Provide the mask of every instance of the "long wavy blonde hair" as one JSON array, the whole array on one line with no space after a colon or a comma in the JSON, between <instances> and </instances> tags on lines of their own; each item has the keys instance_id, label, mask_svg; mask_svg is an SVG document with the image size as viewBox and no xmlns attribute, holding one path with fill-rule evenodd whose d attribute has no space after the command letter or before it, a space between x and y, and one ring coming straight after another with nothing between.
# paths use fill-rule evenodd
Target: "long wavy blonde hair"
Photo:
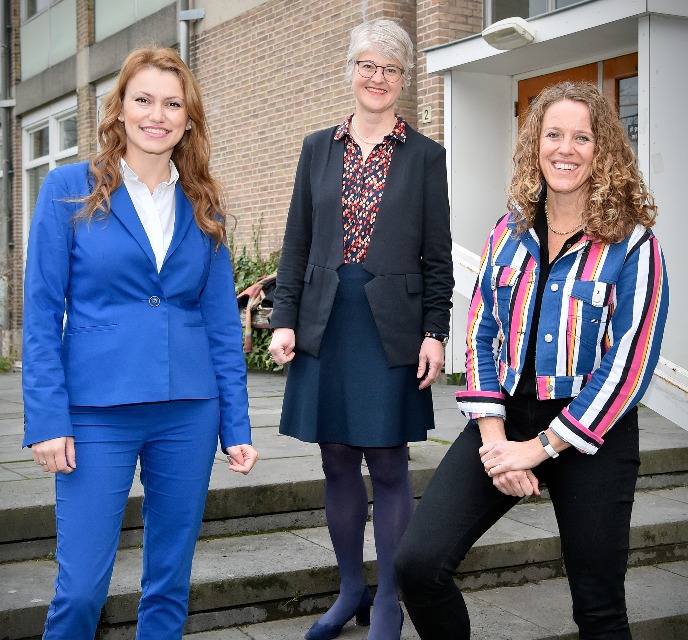
<instances>
[{"instance_id":1,"label":"long wavy blonde hair","mask_svg":"<svg viewBox=\"0 0 688 640\"><path fill-rule=\"evenodd\" d=\"M552 104L564 100L580 102L588 106L595 143L587 206L583 216L585 233L601 242L614 243L622 241L638 223L648 229L654 225L657 213L657 208L637 166L637 159L628 141L619 117L610 102L600 94L596 86L590 83L562 82L544 89L532 103L519 135L513 158L513 173L508 195L509 206L515 217L518 234L533 226L544 181L539 159L539 145L544 113Z\"/></svg>"},{"instance_id":2,"label":"long wavy blonde hair","mask_svg":"<svg viewBox=\"0 0 688 640\"><path fill-rule=\"evenodd\" d=\"M115 87L107 94L102 104L102 118L97 131L100 150L92 160L89 167L92 192L82 200L85 204L76 218L89 221L97 214L109 215L111 193L121 185L120 160L126 152L127 140L124 125L118 118L122 111L124 94L128 83L133 76L144 68L151 68L175 74L180 82L191 127L176 145L171 157L179 172L179 182L185 194L193 206L196 223L201 230L215 241L218 248L226 239L226 213L223 205L222 188L209 172L210 138L198 84L192 73L175 51L167 48L143 48L132 51L126 58L119 73Z\"/></svg>"}]
</instances>

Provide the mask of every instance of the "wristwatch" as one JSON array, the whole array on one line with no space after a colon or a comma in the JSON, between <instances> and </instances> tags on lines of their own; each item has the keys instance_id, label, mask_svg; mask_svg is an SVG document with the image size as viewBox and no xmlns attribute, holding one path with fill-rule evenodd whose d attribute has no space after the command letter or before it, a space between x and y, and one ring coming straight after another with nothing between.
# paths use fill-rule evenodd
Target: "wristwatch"
<instances>
[{"instance_id":1,"label":"wristwatch","mask_svg":"<svg viewBox=\"0 0 688 640\"><path fill-rule=\"evenodd\" d=\"M559 453L555 451L555 450L550 443L544 430L538 433L538 437L543 446L543 447L550 458L555 458L559 456Z\"/></svg>"},{"instance_id":2,"label":"wristwatch","mask_svg":"<svg viewBox=\"0 0 688 640\"><path fill-rule=\"evenodd\" d=\"M425 331L424 336L427 338L431 338L440 341L445 347L447 343L449 338L447 334L429 331Z\"/></svg>"}]
</instances>

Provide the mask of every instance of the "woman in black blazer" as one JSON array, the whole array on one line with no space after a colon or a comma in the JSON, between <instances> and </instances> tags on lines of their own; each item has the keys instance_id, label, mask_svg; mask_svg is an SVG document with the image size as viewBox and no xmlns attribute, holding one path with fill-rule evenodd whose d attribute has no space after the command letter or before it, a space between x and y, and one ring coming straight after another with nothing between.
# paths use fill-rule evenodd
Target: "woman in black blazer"
<instances>
[{"instance_id":1,"label":"woman in black blazer","mask_svg":"<svg viewBox=\"0 0 688 640\"><path fill-rule=\"evenodd\" d=\"M394 112L401 90L409 84L414 48L406 32L390 20L376 20L353 29L347 62L347 75L352 83L356 107L341 125L312 134L305 139L297 171L278 274L271 324L275 332L269 349L277 364L290 364L279 432L320 445L326 481L326 516L341 575L339 599L305 635L306 640L326 640L338 637L344 624L355 616L360 624L369 624L372 598L363 577L363 540L368 511L368 498L360 467L364 455L371 476L375 502L374 527L378 568L378 582L369 639L399 639L403 621L393 569L394 553L412 512L413 502L408 473L406 442L425 440L434 423L430 385L437 379L443 366L453 285L445 156L444 148L418 133Z\"/></svg>"}]
</instances>

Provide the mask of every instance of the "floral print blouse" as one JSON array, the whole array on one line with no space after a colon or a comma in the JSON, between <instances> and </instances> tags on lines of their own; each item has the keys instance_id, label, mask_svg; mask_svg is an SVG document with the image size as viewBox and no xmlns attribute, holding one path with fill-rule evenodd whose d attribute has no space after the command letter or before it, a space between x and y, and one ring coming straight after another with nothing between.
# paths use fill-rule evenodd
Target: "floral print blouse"
<instances>
[{"instance_id":1,"label":"floral print blouse","mask_svg":"<svg viewBox=\"0 0 688 640\"><path fill-rule=\"evenodd\" d=\"M364 162L361 150L350 133L351 115L338 128L335 134L335 140L345 139L345 145L342 196L344 242L344 263L365 263L366 254L371 238L376 218L384 192L385 183L395 145L406 140L406 122L398 115L394 130L375 146Z\"/></svg>"}]
</instances>

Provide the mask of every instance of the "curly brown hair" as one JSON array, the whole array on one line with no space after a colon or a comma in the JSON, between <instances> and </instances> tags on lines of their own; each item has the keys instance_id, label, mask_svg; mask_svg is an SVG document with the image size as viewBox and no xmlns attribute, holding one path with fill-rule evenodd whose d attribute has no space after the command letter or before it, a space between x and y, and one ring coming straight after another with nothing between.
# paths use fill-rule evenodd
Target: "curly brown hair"
<instances>
[{"instance_id":1,"label":"curly brown hair","mask_svg":"<svg viewBox=\"0 0 688 640\"><path fill-rule=\"evenodd\" d=\"M544 180L539 160L540 137L544 113L552 104L564 100L582 102L588 106L595 143L587 206L583 216L585 233L601 242L614 243L622 241L638 223L648 229L654 225L657 213L657 208L637 166L637 159L628 141L616 111L607 99L602 96L594 84L585 82L562 82L544 89L532 103L519 135L513 158L513 172L508 194L508 203L517 223L516 233L520 234L533 226Z\"/></svg>"},{"instance_id":2,"label":"curly brown hair","mask_svg":"<svg viewBox=\"0 0 688 640\"><path fill-rule=\"evenodd\" d=\"M118 118L122 110L124 94L129 80L142 69L151 68L175 74L180 81L191 127L174 148L171 158L178 170L180 185L193 206L196 223L201 230L215 241L218 248L226 239L226 212L223 205L222 190L218 182L209 173L210 137L201 98L200 88L193 74L174 50L166 48L143 48L132 51L126 58L119 73L115 87L107 94L102 105L102 116L97 133L100 150L92 160L89 167L92 192L81 200L86 204L77 215L77 219L89 221L98 213L106 217L110 210L110 194L122 184L120 160L126 152L127 140L124 125Z\"/></svg>"}]
</instances>

